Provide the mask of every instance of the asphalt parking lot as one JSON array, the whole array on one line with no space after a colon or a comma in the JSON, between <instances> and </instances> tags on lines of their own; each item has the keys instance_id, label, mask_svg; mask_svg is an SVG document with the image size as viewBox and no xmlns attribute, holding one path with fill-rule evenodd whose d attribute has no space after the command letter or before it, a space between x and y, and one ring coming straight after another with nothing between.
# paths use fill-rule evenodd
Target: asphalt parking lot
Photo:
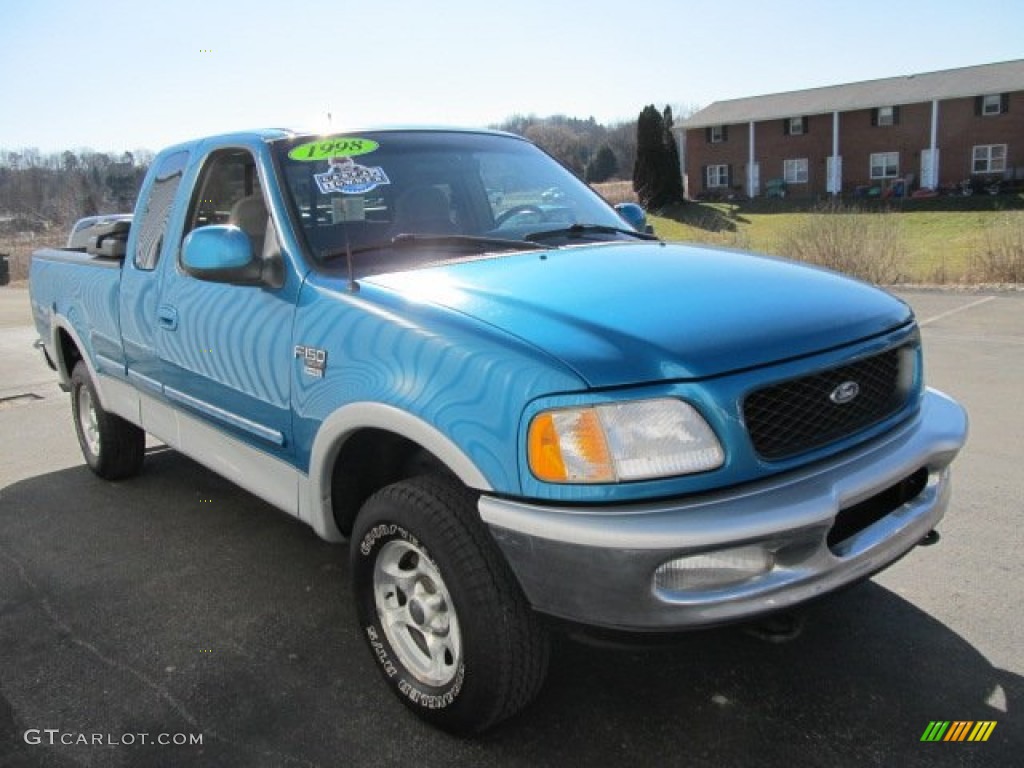
<instances>
[{"instance_id":1,"label":"asphalt parking lot","mask_svg":"<svg viewBox=\"0 0 1024 768\"><path fill-rule=\"evenodd\" d=\"M810 607L802 634L787 643L769 643L735 627L694 634L669 647L639 651L604 649L562 637L555 642L550 678L538 702L523 715L478 740L458 740L432 730L409 715L381 684L357 631L347 580L347 549L322 542L304 526L172 451L152 446L143 475L117 485L98 480L84 466L72 431L69 401L34 351L25 290L0 289L0 766L473 766L845 766L1020 765L1024 753L1021 524L1024 507L1024 293L903 292L922 323L929 383L961 399L971 415L971 440L956 464L956 488L939 545L917 551L871 581ZM922 743L921 735L933 720L997 721L985 743ZM202 744L144 744L138 735L193 738L201 734Z\"/></svg>"}]
</instances>

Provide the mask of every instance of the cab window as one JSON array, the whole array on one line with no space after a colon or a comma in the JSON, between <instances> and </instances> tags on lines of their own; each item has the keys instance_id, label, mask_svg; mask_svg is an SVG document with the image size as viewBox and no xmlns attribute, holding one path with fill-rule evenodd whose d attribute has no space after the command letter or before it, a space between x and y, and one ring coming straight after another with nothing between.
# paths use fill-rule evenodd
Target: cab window
<instances>
[{"instance_id":1,"label":"cab window","mask_svg":"<svg viewBox=\"0 0 1024 768\"><path fill-rule=\"evenodd\" d=\"M270 226L269 215L261 187L258 170L253 157L247 150L225 149L214 153L207 159L191 203L185 234L197 228L212 225L235 225L248 235L253 247L254 255L261 256Z\"/></svg>"}]
</instances>

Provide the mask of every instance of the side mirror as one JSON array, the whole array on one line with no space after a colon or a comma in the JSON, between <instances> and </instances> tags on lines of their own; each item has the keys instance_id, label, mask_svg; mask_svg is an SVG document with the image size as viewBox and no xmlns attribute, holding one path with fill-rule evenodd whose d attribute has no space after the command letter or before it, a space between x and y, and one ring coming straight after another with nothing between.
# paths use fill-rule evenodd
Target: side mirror
<instances>
[{"instance_id":1,"label":"side mirror","mask_svg":"<svg viewBox=\"0 0 1024 768\"><path fill-rule=\"evenodd\" d=\"M633 203L621 203L614 206L620 217L638 232L651 234L652 229L647 223L646 213L640 205Z\"/></svg>"},{"instance_id":2,"label":"side mirror","mask_svg":"<svg viewBox=\"0 0 1024 768\"><path fill-rule=\"evenodd\" d=\"M182 252L182 266L189 275L206 281L254 285L264 282L264 263L253 255L252 243L247 234L239 228L231 225L210 225L193 230L184 240Z\"/></svg>"}]
</instances>

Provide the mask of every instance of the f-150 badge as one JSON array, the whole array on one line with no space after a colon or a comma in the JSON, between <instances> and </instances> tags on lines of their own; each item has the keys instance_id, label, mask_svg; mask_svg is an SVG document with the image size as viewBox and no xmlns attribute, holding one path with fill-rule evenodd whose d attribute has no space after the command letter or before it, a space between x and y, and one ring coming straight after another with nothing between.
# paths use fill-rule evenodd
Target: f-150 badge
<instances>
[{"instance_id":1,"label":"f-150 badge","mask_svg":"<svg viewBox=\"0 0 1024 768\"><path fill-rule=\"evenodd\" d=\"M316 378L323 378L326 367L327 355L327 351L323 349L301 345L296 345L294 349L294 355L302 360L304 373Z\"/></svg>"}]
</instances>

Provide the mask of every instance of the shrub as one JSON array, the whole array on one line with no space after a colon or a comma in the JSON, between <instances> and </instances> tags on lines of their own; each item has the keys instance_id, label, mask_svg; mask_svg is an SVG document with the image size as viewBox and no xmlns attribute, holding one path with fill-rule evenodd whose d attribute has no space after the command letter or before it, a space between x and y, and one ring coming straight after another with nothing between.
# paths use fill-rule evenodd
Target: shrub
<instances>
[{"instance_id":1,"label":"shrub","mask_svg":"<svg viewBox=\"0 0 1024 768\"><path fill-rule=\"evenodd\" d=\"M905 251L900 223L896 214L886 212L865 213L857 209L835 205L821 208L807 215L797 224L781 236L776 250L781 255L838 271L877 284L891 284L900 277L899 258Z\"/></svg>"},{"instance_id":2,"label":"shrub","mask_svg":"<svg viewBox=\"0 0 1024 768\"><path fill-rule=\"evenodd\" d=\"M1008 283L1024 283L1024 212L1012 212L1001 218L985 231L982 248L972 260L971 271L975 280L981 282Z\"/></svg>"}]
</instances>

